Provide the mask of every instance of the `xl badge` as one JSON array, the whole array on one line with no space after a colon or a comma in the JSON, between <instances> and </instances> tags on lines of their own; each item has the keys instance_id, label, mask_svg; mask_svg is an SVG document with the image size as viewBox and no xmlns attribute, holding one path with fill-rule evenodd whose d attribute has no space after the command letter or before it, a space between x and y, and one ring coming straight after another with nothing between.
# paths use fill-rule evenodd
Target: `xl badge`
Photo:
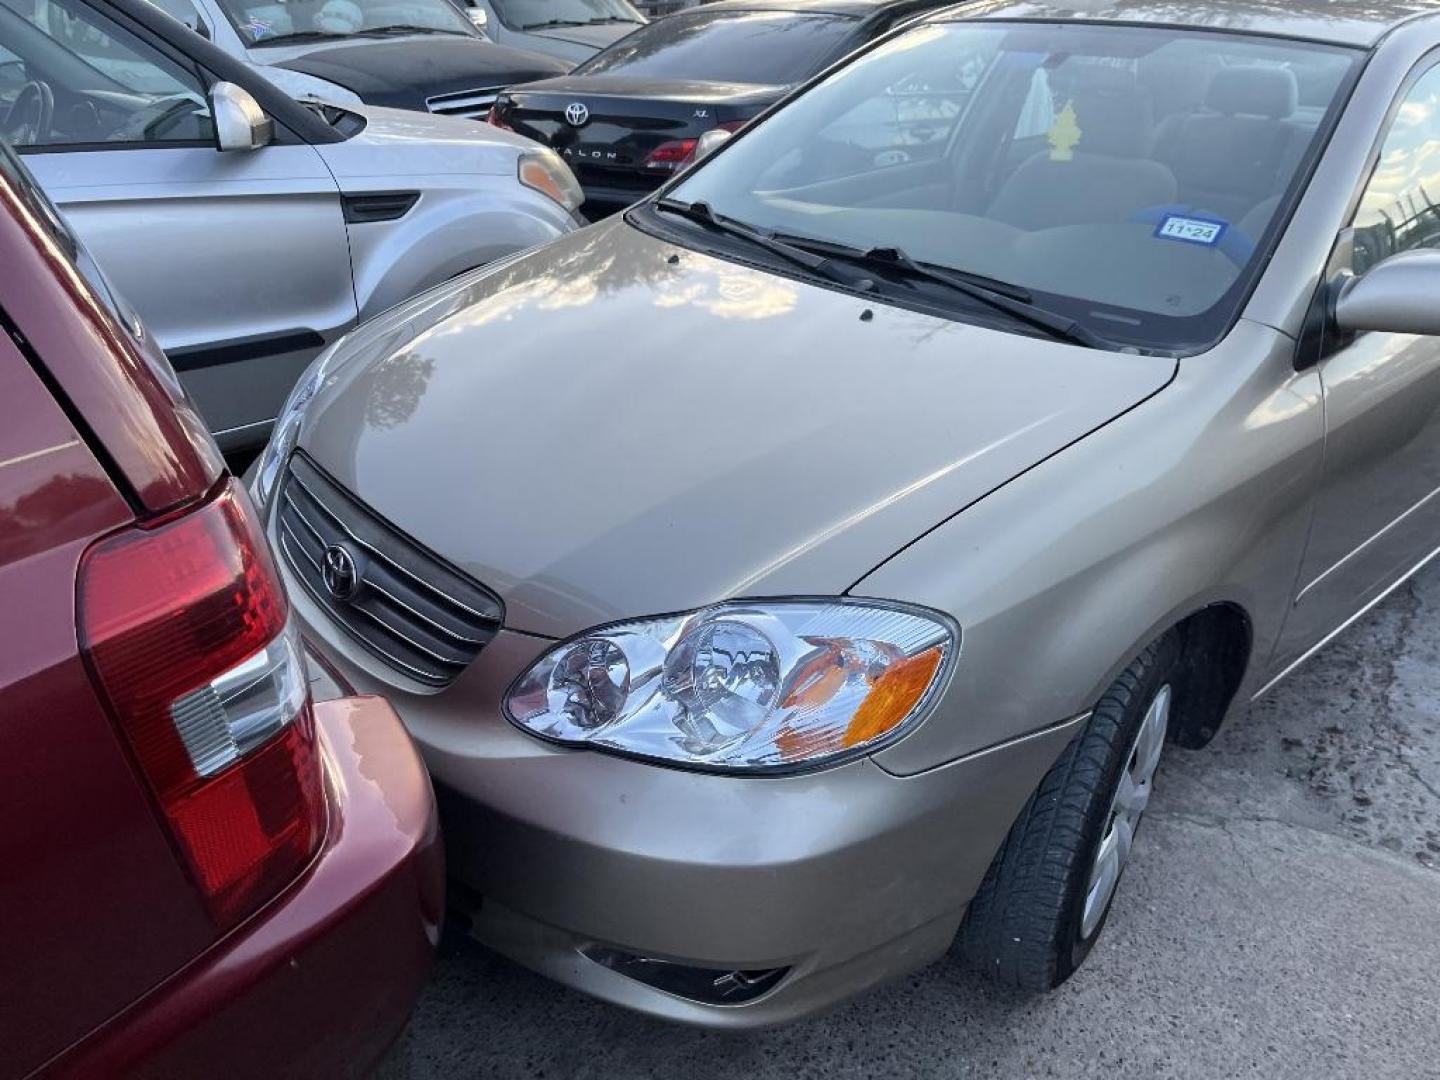
<instances>
[{"instance_id":1,"label":"xl badge","mask_svg":"<svg viewBox=\"0 0 1440 1080\"><path fill-rule=\"evenodd\" d=\"M584 103L574 102L567 105L564 111L564 116L567 122L576 128L582 126L588 121L590 113L588 108Z\"/></svg>"}]
</instances>

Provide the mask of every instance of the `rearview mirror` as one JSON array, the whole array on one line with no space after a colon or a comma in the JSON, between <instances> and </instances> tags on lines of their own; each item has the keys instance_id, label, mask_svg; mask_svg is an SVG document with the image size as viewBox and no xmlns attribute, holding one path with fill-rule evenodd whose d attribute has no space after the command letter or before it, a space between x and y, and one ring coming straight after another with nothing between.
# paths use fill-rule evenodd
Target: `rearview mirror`
<instances>
[{"instance_id":1,"label":"rearview mirror","mask_svg":"<svg viewBox=\"0 0 1440 1080\"><path fill-rule=\"evenodd\" d=\"M233 83L219 81L211 89L210 98L219 151L246 151L258 149L268 144L273 139L273 121L265 113L260 105L247 90Z\"/></svg>"},{"instance_id":2,"label":"rearview mirror","mask_svg":"<svg viewBox=\"0 0 1440 1080\"><path fill-rule=\"evenodd\" d=\"M693 154L692 162L698 162L720 147L733 136L733 132L722 128L715 128L706 131L698 137Z\"/></svg>"},{"instance_id":3,"label":"rearview mirror","mask_svg":"<svg viewBox=\"0 0 1440 1080\"><path fill-rule=\"evenodd\" d=\"M1334 312L1336 324L1343 330L1355 332L1369 331L1432 336L1440 336L1440 250L1418 250L1395 255L1381 262L1362 276L1352 279L1343 286L1335 302Z\"/></svg>"}]
</instances>

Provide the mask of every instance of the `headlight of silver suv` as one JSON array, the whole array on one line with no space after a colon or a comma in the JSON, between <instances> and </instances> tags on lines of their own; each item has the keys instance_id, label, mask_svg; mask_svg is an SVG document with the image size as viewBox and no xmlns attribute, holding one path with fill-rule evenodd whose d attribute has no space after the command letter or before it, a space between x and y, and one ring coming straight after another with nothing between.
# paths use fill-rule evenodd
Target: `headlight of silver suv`
<instances>
[{"instance_id":1,"label":"headlight of silver suv","mask_svg":"<svg viewBox=\"0 0 1440 1080\"><path fill-rule=\"evenodd\" d=\"M597 748L661 762L712 771L773 772L813 768L868 753L903 736L922 721L940 692L959 647L959 631L937 613L887 602L838 599L729 602L693 613L627 622L597 629L552 649L513 684L504 704L510 718L528 732L567 745Z\"/></svg>"},{"instance_id":2,"label":"headlight of silver suv","mask_svg":"<svg viewBox=\"0 0 1440 1080\"><path fill-rule=\"evenodd\" d=\"M548 147L535 147L521 152L518 158L517 168L519 183L543 194L573 214L584 203L584 194L574 175L561 157Z\"/></svg>"}]
</instances>

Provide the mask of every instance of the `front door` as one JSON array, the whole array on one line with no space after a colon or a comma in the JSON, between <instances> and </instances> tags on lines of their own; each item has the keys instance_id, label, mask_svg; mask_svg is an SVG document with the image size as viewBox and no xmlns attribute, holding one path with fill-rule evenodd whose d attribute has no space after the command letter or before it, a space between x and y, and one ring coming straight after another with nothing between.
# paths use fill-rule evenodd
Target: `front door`
<instances>
[{"instance_id":1,"label":"front door","mask_svg":"<svg viewBox=\"0 0 1440 1080\"><path fill-rule=\"evenodd\" d=\"M32 171L112 280L157 336L223 446L231 448L260 441L305 363L357 319L345 225L337 185L315 150L278 126L274 143L259 150L220 152L216 147L204 73L136 26L123 26L80 0L0 0L0 45L16 59L0 92L0 134L18 145Z\"/></svg>"},{"instance_id":2,"label":"front door","mask_svg":"<svg viewBox=\"0 0 1440 1080\"><path fill-rule=\"evenodd\" d=\"M1299 581L1299 594L1273 667L1282 670L1355 614L1380 597L1440 546L1440 338L1368 332L1353 340L1321 362L1326 424L1325 472ZM1359 275L1391 254L1440 244L1440 165L1440 66L1428 66L1406 89L1386 133L1378 163L1361 200L1353 225L1354 251L1348 268Z\"/></svg>"}]
</instances>

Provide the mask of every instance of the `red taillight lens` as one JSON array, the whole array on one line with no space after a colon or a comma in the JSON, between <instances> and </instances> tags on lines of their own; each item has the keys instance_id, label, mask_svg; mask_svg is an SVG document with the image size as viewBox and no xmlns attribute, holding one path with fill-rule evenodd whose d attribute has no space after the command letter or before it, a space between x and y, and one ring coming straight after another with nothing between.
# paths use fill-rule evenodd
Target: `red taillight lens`
<instances>
[{"instance_id":1,"label":"red taillight lens","mask_svg":"<svg viewBox=\"0 0 1440 1080\"><path fill-rule=\"evenodd\" d=\"M694 137L662 143L649 153L642 163L642 170L661 172L674 172L693 154L697 141Z\"/></svg>"},{"instance_id":2,"label":"red taillight lens","mask_svg":"<svg viewBox=\"0 0 1440 1080\"><path fill-rule=\"evenodd\" d=\"M295 877L315 852L325 829L325 804L303 659L288 622L288 604L252 506L232 480L202 508L152 529L131 529L98 542L85 555L78 580L81 645L144 774L152 788L218 924L231 926Z\"/></svg>"},{"instance_id":3,"label":"red taillight lens","mask_svg":"<svg viewBox=\"0 0 1440 1080\"><path fill-rule=\"evenodd\" d=\"M503 130L513 130L510 125L503 120L500 115L498 103L492 105L487 114L486 119L489 124Z\"/></svg>"}]
</instances>

